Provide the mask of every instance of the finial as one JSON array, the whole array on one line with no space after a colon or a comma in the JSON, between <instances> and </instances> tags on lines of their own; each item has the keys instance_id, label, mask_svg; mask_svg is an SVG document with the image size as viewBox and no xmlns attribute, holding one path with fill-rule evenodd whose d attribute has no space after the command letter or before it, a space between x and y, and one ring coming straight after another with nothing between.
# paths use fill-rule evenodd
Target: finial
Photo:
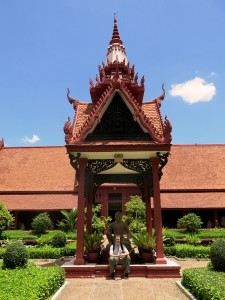
<instances>
[{"instance_id":1,"label":"finial","mask_svg":"<svg viewBox=\"0 0 225 300\"><path fill-rule=\"evenodd\" d=\"M120 40L120 36L118 30L116 17L116 13L114 13L114 26L113 31L112 38L110 42L110 45L113 45L111 44L117 43L123 45L123 43L121 39Z\"/></svg>"}]
</instances>

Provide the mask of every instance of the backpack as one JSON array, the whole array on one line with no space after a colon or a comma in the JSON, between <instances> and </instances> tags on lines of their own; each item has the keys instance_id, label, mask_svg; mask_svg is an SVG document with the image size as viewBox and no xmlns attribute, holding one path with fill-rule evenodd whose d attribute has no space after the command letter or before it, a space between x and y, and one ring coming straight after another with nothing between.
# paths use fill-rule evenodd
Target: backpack
<instances>
[{"instance_id":1,"label":"backpack","mask_svg":"<svg viewBox=\"0 0 225 300\"><path fill-rule=\"evenodd\" d=\"M124 251L124 248L122 243L120 244L122 251ZM115 243L113 243L113 252L115 248Z\"/></svg>"}]
</instances>

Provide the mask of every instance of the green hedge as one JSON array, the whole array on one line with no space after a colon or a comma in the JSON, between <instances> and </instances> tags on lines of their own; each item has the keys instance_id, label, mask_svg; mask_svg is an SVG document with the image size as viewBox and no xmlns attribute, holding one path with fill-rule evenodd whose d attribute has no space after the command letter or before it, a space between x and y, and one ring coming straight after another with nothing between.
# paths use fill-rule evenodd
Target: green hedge
<instances>
[{"instance_id":1,"label":"green hedge","mask_svg":"<svg viewBox=\"0 0 225 300\"><path fill-rule=\"evenodd\" d=\"M48 246L39 247L37 246L28 246L27 248L29 253L30 259L57 259L66 256L74 256L76 251L76 242L72 242L74 243L67 244L65 247L61 248L54 248L50 246L46 245ZM0 259L2 259L5 252L6 247L0 247Z\"/></svg>"},{"instance_id":2,"label":"green hedge","mask_svg":"<svg viewBox=\"0 0 225 300\"><path fill-rule=\"evenodd\" d=\"M56 233L61 231L59 230L50 230L45 233L46 234L39 235L33 234L33 232L32 231L24 230L6 230L2 232L1 239L8 240L26 239L31 240L37 240L43 236L43 239L49 239ZM68 232L67 234L66 232L67 239L74 240L76 239L76 233L74 232Z\"/></svg>"},{"instance_id":3,"label":"green hedge","mask_svg":"<svg viewBox=\"0 0 225 300\"><path fill-rule=\"evenodd\" d=\"M179 258L197 258L195 259L202 258L209 258L210 256L210 246L196 246L185 244L176 244L175 246L169 247L164 246L164 252L166 256L175 256Z\"/></svg>"},{"instance_id":4,"label":"green hedge","mask_svg":"<svg viewBox=\"0 0 225 300\"><path fill-rule=\"evenodd\" d=\"M29 264L25 269L21 269L9 270L7 269L3 270L0 264L0 287L1 285L0 294L0 300L22 300L26 299L33 300L37 299L42 300L49 299L60 287L64 283L65 279L65 271L61 268L57 266L47 267L43 268L37 267L33 264Z\"/></svg>"},{"instance_id":5,"label":"green hedge","mask_svg":"<svg viewBox=\"0 0 225 300\"><path fill-rule=\"evenodd\" d=\"M212 229L203 229L199 230L199 232L195 234L199 239L212 239L221 238L225 238L225 229L223 228L214 228ZM185 230L177 229L169 229L165 228L167 229L163 229L163 234L167 234L168 233L172 235L175 239L184 239L187 234L188 234Z\"/></svg>"},{"instance_id":6,"label":"green hedge","mask_svg":"<svg viewBox=\"0 0 225 300\"><path fill-rule=\"evenodd\" d=\"M75 254L76 247L76 243L71 243L62 248L54 248L50 246L38 247L32 247L28 248L31 260L32 259L57 259L66 256L74 256Z\"/></svg>"},{"instance_id":7,"label":"green hedge","mask_svg":"<svg viewBox=\"0 0 225 300\"><path fill-rule=\"evenodd\" d=\"M6 230L2 232L1 238L7 240L7 239L11 240L24 239L33 239L35 240L39 237L31 232L33 231L17 230Z\"/></svg>"},{"instance_id":8,"label":"green hedge","mask_svg":"<svg viewBox=\"0 0 225 300\"><path fill-rule=\"evenodd\" d=\"M207 268L193 268L189 269L185 269L183 272L182 285L190 291L197 299L212 300L225 300L225 284L224 286L225 278L225 273L223 272L218 272L211 270Z\"/></svg>"}]
</instances>

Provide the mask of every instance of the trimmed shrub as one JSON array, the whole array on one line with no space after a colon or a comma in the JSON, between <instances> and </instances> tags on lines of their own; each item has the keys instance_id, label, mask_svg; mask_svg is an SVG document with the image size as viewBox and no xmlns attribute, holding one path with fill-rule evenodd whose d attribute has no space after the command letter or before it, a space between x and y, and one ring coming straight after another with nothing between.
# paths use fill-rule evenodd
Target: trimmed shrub
<instances>
[{"instance_id":1,"label":"trimmed shrub","mask_svg":"<svg viewBox=\"0 0 225 300\"><path fill-rule=\"evenodd\" d=\"M50 246L45 246L40 248L34 247L29 248L29 254L31 259L58 259L62 257L61 250L60 248L53 248Z\"/></svg>"},{"instance_id":2,"label":"trimmed shrub","mask_svg":"<svg viewBox=\"0 0 225 300\"><path fill-rule=\"evenodd\" d=\"M173 235L169 233L165 233L164 235L163 233L163 242L165 246L174 246L175 244L175 239Z\"/></svg>"},{"instance_id":3,"label":"trimmed shrub","mask_svg":"<svg viewBox=\"0 0 225 300\"><path fill-rule=\"evenodd\" d=\"M182 284L185 288L189 290L196 299L212 300L225 300L225 287L224 283L225 279L225 273L221 272L217 272L213 271L208 268L191 268L189 269L185 269L183 272Z\"/></svg>"},{"instance_id":4,"label":"trimmed shrub","mask_svg":"<svg viewBox=\"0 0 225 300\"><path fill-rule=\"evenodd\" d=\"M2 232L2 238L6 240L9 239L18 240L25 239L32 240L36 240L38 238L36 234L35 236L31 231L21 230L6 230Z\"/></svg>"},{"instance_id":5,"label":"trimmed shrub","mask_svg":"<svg viewBox=\"0 0 225 300\"><path fill-rule=\"evenodd\" d=\"M12 223L13 225L14 219L14 218L6 208L4 204L2 203L0 203L0 237L1 235L3 230L7 229L7 228L11 227Z\"/></svg>"},{"instance_id":6,"label":"trimmed shrub","mask_svg":"<svg viewBox=\"0 0 225 300\"><path fill-rule=\"evenodd\" d=\"M61 249L61 254L63 257L66 256L74 256L76 252L76 242L72 242L74 243L67 244L64 248Z\"/></svg>"},{"instance_id":7,"label":"trimmed shrub","mask_svg":"<svg viewBox=\"0 0 225 300\"><path fill-rule=\"evenodd\" d=\"M164 252L165 256L176 256L176 250L175 246L165 246L164 248Z\"/></svg>"},{"instance_id":8,"label":"trimmed shrub","mask_svg":"<svg viewBox=\"0 0 225 300\"><path fill-rule=\"evenodd\" d=\"M42 300L51 299L51 297L61 286L65 280L65 271L61 268L57 266L53 266L42 268L38 267L33 264L29 263L25 269L19 269L11 270L7 269L3 270L0 264L0 300L12 300L37 299Z\"/></svg>"},{"instance_id":9,"label":"trimmed shrub","mask_svg":"<svg viewBox=\"0 0 225 300\"><path fill-rule=\"evenodd\" d=\"M22 268L26 266L29 258L29 254L26 248L20 241L16 241L8 246L4 254L3 259L4 267L9 269Z\"/></svg>"},{"instance_id":10,"label":"trimmed shrub","mask_svg":"<svg viewBox=\"0 0 225 300\"><path fill-rule=\"evenodd\" d=\"M45 233L47 229L48 229L51 224L51 220L48 214L49 213L43 212L45 213L41 213L34 218L32 224L31 222L31 226L34 232L38 234L40 234Z\"/></svg>"},{"instance_id":11,"label":"trimmed shrub","mask_svg":"<svg viewBox=\"0 0 225 300\"><path fill-rule=\"evenodd\" d=\"M198 232L198 231L203 223L200 217L193 213L189 213L183 217L179 219L178 218L177 227L180 228L185 229L186 231L191 233Z\"/></svg>"},{"instance_id":12,"label":"trimmed shrub","mask_svg":"<svg viewBox=\"0 0 225 300\"><path fill-rule=\"evenodd\" d=\"M195 259L202 258L209 258L210 256L210 246L201 246L203 245L196 246L185 244L178 244L175 246L176 252L176 257L183 258L197 258Z\"/></svg>"},{"instance_id":13,"label":"trimmed shrub","mask_svg":"<svg viewBox=\"0 0 225 300\"><path fill-rule=\"evenodd\" d=\"M218 271L222 271L225 272L225 239L218 239L211 245L210 254L211 261L213 266L214 270Z\"/></svg>"},{"instance_id":14,"label":"trimmed shrub","mask_svg":"<svg viewBox=\"0 0 225 300\"><path fill-rule=\"evenodd\" d=\"M57 248L64 247L66 245L67 239L66 234L63 232L57 232L57 234L56 232L52 238L52 243L51 241L52 246Z\"/></svg>"}]
</instances>

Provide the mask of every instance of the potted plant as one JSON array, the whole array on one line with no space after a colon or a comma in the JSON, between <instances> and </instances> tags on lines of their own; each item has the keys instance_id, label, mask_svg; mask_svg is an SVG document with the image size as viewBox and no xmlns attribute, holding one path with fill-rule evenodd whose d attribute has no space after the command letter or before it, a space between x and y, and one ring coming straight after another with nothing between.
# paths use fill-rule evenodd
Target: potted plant
<instances>
[{"instance_id":1,"label":"potted plant","mask_svg":"<svg viewBox=\"0 0 225 300\"><path fill-rule=\"evenodd\" d=\"M102 245L104 241L103 236L103 234L101 233L96 232L92 233L85 232L84 237L84 244L86 252L88 262L94 263L92 262L97 262L98 260Z\"/></svg>"},{"instance_id":2,"label":"potted plant","mask_svg":"<svg viewBox=\"0 0 225 300\"><path fill-rule=\"evenodd\" d=\"M139 253L144 262L153 262L154 260L154 251L156 244L155 238L150 236L148 232L141 232L137 233L133 233L132 236L133 243L138 247Z\"/></svg>"}]
</instances>

